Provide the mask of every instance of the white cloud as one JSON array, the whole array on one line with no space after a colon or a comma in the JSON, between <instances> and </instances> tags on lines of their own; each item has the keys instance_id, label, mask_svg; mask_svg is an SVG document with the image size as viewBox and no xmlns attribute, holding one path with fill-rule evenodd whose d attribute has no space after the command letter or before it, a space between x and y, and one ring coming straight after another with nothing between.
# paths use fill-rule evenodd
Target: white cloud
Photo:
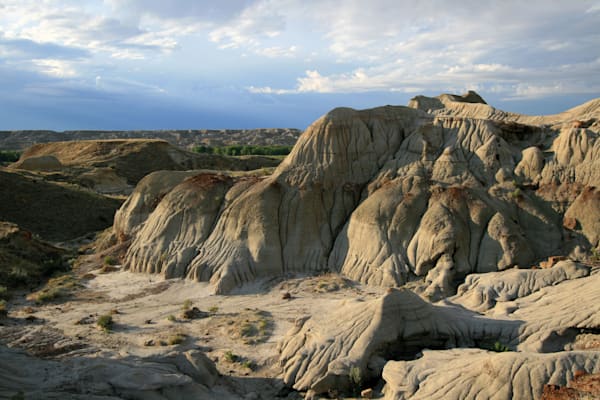
<instances>
[{"instance_id":1,"label":"white cloud","mask_svg":"<svg viewBox=\"0 0 600 400\"><path fill-rule=\"evenodd\" d=\"M237 48L241 46L247 46L254 47L259 45L264 38L273 38L281 34L285 27L285 18L271 2L266 1L256 3L244 9L237 17L225 24L211 31L210 36L211 41L218 43L221 48Z\"/></svg>"},{"instance_id":2,"label":"white cloud","mask_svg":"<svg viewBox=\"0 0 600 400\"><path fill-rule=\"evenodd\" d=\"M538 96L547 93L589 93L599 88L600 33L597 22L600 5L598 1L537 0L519 1L466 0L459 2L448 0L372 0L367 3L359 0L232 0L228 1L150 0L92 0L84 2L73 0L0 0L0 53L3 63L34 70L55 78L86 77L90 86L116 90L121 86L134 90L161 91L167 84L141 86L122 82L140 80L134 66L144 68L153 63L155 77L165 72L172 80L196 78L190 65L202 64L197 75L228 77L219 69L226 62L214 58L214 54L226 53L227 62L239 59L237 81L226 83L259 94L325 93L359 93L377 91L412 93L416 91L434 92L478 88L514 98ZM246 70L259 75L264 85L253 85L251 74L244 76ZM185 46L213 51L210 59L202 50L196 55ZM191 59L180 57L177 65L170 62L182 53ZM289 82L281 85L286 76Z\"/></svg>"},{"instance_id":3,"label":"white cloud","mask_svg":"<svg viewBox=\"0 0 600 400\"><path fill-rule=\"evenodd\" d=\"M368 5L358 0L322 0L300 8L297 1L286 2L286 10L282 7L270 11L286 21L302 20L307 29L320 33L331 60L339 62L339 67L326 73L312 57L305 59L314 64L286 88L264 87L264 92L273 94L304 93L354 93L372 91L389 91L412 92L415 88L437 92L465 88L500 91L516 96L533 96L544 91L524 88L546 88L554 93L588 93L587 87L600 87L600 76L589 65L589 58L600 57L600 32L593 14L598 5L585 0L580 2L531 0L525 3L514 0L502 2L483 1L453 2L441 0L424 2L381 0L370 1ZM249 34L235 45L251 48L257 45L260 36ZM553 83L566 79L579 83L558 86ZM273 6L272 2L265 1L261 3Z\"/></svg>"},{"instance_id":4,"label":"white cloud","mask_svg":"<svg viewBox=\"0 0 600 400\"><path fill-rule=\"evenodd\" d=\"M64 60L52 59L32 59L33 64L37 70L44 74L55 77L64 78L68 78L76 76L77 74L76 70L70 62Z\"/></svg>"},{"instance_id":5,"label":"white cloud","mask_svg":"<svg viewBox=\"0 0 600 400\"><path fill-rule=\"evenodd\" d=\"M292 46L284 48L277 46L273 46L275 47L260 48L255 51L257 55L258 54L270 58L282 58L284 57L289 58L294 57L297 53L297 46Z\"/></svg>"}]
</instances>

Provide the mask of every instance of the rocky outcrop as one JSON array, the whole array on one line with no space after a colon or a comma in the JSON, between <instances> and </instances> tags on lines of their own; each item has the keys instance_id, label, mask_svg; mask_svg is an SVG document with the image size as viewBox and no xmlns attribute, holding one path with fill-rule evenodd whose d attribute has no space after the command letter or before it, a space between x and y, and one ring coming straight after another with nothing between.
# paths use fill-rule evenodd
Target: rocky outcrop
<instances>
[{"instance_id":1,"label":"rocky outcrop","mask_svg":"<svg viewBox=\"0 0 600 400\"><path fill-rule=\"evenodd\" d=\"M348 391L352 388L352 375L358 375L364 383L378 377L387 359L412 358L424 348L436 348L440 349L467 346L498 340L508 343L517 338L520 325L519 321L498 321L482 318L473 313L451 305L432 305L410 291L405 289L391 291L382 298L368 302L347 301L327 315L315 316L307 320L299 320L279 345L284 382L299 390L310 390L318 394L333 388Z\"/></svg>"},{"instance_id":2,"label":"rocky outcrop","mask_svg":"<svg viewBox=\"0 0 600 400\"><path fill-rule=\"evenodd\" d=\"M386 382L385 399L392 400L442 399L446 400L483 398L496 400L529 399L539 399L545 382L563 385L579 370L594 372L600 372L600 353L569 352L545 354L508 352L496 353L474 349L456 349L444 351L424 351L422 357L412 361L389 361L383 371L383 377Z\"/></svg>"},{"instance_id":3,"label":"rocky outcrop","mask_svg":"<svg viewBox=\"0 0 600 400\"><path fill-rule=\"evenodd\" d=\"M216 384L218 373L213 363L201 352L192 350L143 359L131 357L123 360L97 357L75 357L59 361L42 360L29 356L24 353L0 346L0 397L7 398L21 394L25 398L65 398L80 399L99 398L106 399L129 398L176 399L185 398L212 399L216 396L210 389ZM26 369L19 366L27 365Z\"/></svg>"},{"instance_id":4,"label":"rocky outcrop","mask_svg":"<svg viewBox=\"0 0 600 400\"><path fill-rule=\"evenodd\" d=\"M150 214L158 205L165 195L186 178L196 175L201 171L156 171L145 176L138 184L133 192L127 199L115 215L114 224L114 230L119 238L123 241L130 237L136 229L140 229Z\"/></svg>"},{"instance_id":5,"label":"rocky outcrop","mask_svg":"<svg viewBox=\"0 0 600 400\"><path fill-rule=\"evenodd\" d=\"M464 305L468 308L477 311L486 311L492 308L499 302L509 302L527 296L548 286L552 286L564 281L589 276L590 268L569 260L560 262L551 268L540 270L523 270L513 269L499 273L473 274L467 276L464 283L458 287L457 295L449 300Z\"/></svg>"},{"instance_id":6,"label":"rocky outcrop","mask_svg":"<svg viewBox=\"0 0 600 400\"><path fill-rule=\"evenodd\" d=\"M423 292L432 299L451 295L468 274L529 266L547 256L573 254L579 257L597 245L596 220L589 219L568 230L563 225L564 212L574 205L568 216L583 220L582 213L593 215L598 208L593 190L600 182L597 171L600 124L589 122L600 116L599 100L555 116L535 118L500 112L468 95L462 100L448 96L438 99L444 107L427 113L419 109L389 106L368 110L336 109L316 121L305 131L292 151L270 177L251 180L234 178L218 185L177 185L176 196L166 196L146 220L146 224L168 223L168 229L138 229L125 261L129 269L211 281L220 294L251 280L294 272L338 271L351 278L371 285L397 286L417 277L427 282ZM181 214L196 214L202 221L182 223ZM188 204L174 201L175 197L196 199ZM589 123L573 126L573 121L585 117ZM128 225L122 217L118 226Z\"/></svg>"},{"instance_id":7,"label":"rocky outcrop","mask_svg":"<svg viewBox=\"0 0 600 400\"><path fill-rule=\"evenodd\" d=\"M562 352L573 349L582 336L600 327L600 273L590 275L587 267L568 262L563 262L549 270L495 272L476 276L468 281L457 296L433 305L406 289L392 290L380 299L365 302L358 300L344 302L327 313L298 320L279 345L283 381L299 390L309 390L317 394L333 389L349 392L357 375L364 384L379 377L383 368L383 378L387 382L386 395L389 399L436 398L473 398L475 393L487 393L488 388L504 384L515 389L482 396L501 399L520 398L529 399L538 398L544 383L561 383L567 371L585 370L591 372L596 371L600 353L594 348L584 352ZM520 350L501 355L479 350L458 349L450 351L436 351L463 347L476 347L498 351ZM490 363L490 376L480 376L486 362ZM524 288L517 288L519 278ZM490 300L497 301L493 306L488 305ZM482 288L489 291L481 295Z\"/></svg>"}]
</instances>

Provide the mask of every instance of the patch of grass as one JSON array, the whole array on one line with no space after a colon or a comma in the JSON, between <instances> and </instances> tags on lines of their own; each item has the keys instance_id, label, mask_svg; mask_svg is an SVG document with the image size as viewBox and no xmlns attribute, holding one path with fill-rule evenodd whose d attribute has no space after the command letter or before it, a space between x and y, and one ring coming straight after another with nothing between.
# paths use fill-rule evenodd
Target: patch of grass
<instances>
[{"instance_id":1,"label":"patch of grass","mask_svg":"<svg viewBox=\"0 0 600 400\"><path fill-rule=\"evenodd\" d=\"M167 320L171 322L176 322L177 320L177 318L172 314L171 314L167 316Z\"/></svg>"},{"instance_id":2,"label":"patch of grass","mask_svg":"<svg viewBox=\"0 0 600 400\"><path fill-rule=\"evenodd\" d=\"M255 326L255 325L249 322L245 322L240 328L240 335L244 337L248 337L255 336L258 334L258 330Z\"/></svg>"},{"instance_id":3,"label":"patch of grass","mask_svg":"<svg viewBox=\"0 0 600 400\"><path fill-rule=\"evenodd\" d=\"M247 359L242 362L239 364L246 368L251 369L249 370L254 370L255 366L254 362L250 360Z\"/></svg>"},{"instance_id":4,"label":"patch of grass","mask_svg":"<svg viewBox=\"0 0 600 400\"><path fill-rule=\"evenodd\" d=\"M190 299L186 299L188 300L185 300L182 306L182 310L188 310L192 308L193 303Z\"/></svg>"},{"instance_id":5,"label":"patch of grass","mask_svg":"<svg viewBox=\"0 0 600 400\"><path fill-rule=\"evenodd\" d=\"M215 314L219 311L219 307L217 306L213 306L208 309L208 311L209 313L214 315Z\"/></svg>"},{"instance_id":6,"label":"patch of grass","mask_svg":"<svg viewBox=\"0 0 600 400\"><path fill-rule=\"evenodd\" d=\"M184 342L187 336L181 333L177 333L169 337L167 340L168 345L176 345L180 344Z\"/></svg>"},{"instance_id":7,"label":"patch of grass","mask_svg":"<svg viewBox=\"0 0 600 400\"><path fill-rule=\"evenodd\" d=\"M595 264L596 264L600 263L600 250L593 248L591 251L590 263L591 262Z\"/></svg>"},{"instance_id":8,"label":"patch of grass","mask_svg":"<svg viewBox=\"0 0 600 400\"><path fill-rule=\"evenodd\" d=\"M81 286L73 274L65 274L50 279L42 289L27 296L27 299L33 301L37 304L41 304L62 298L68 297L70 294Z\"/></svg>"},{"instance_id":9,"label":"patch of grass","mask_svg":"<svg viewBox=\"0 0 600 400\"><path fill-rule=\"evenodd\" d=\"M104 258L103 263L105 265L113 266L118 264L118 260L113 257L108 255Z\"/></svg>"},{"instance_id":10,"label":"patch of grass","mask_svg":"<svg viewBox=\"0 0 600 400\"><path fill-rule=\"evenodd\" d=\"M103 329L102 330L106 332L110 332L113 326L114 322L111 314L107 314L99 317L97 321L97 326L98 326Z\"/></svg>"},{"instance_id":11,"label":"patch of grass","mask_svg":"<svg viewBox=\"0 0 600 400\"><path fill-rule=\"evenodd\" d=\"M518 199L522 198L522 194L520 189L518 188L517 188L514 190L509 194L510 198L514 199Z\"/></svg>"},{"instance_id":12,"label":"patch of grass","mask_svg":"<svg viewBox=\"0 0 600 400\"><path fill-rule=\"evenodd\" d=\"M4 300L0 300L0 317L2 317L7 316L7 312L6 301Z\"/></svg>"},{"instance_id":13,"label":"patch of grass","mask_svg":"<svg viewBox=\"0 0 600 400\"><path fill-rule=\"evenodd\" d=\"M356 366L354 366L350 368L349 374L349 378L352 390L354 395L359 395L362 388L362 374L360 368Z\"/></svg>"},{"instance_id":14,"label":"patch of grass","mask_svg":"<svg viewBox=\"0 0 600 400\"><path fill-rule=\"evenodd\" d=\"M0 299L7 300L10 296L10 294L7 287L0 285Z\"/></svg>"},{"instance_id":15,"label":"patch of grass","mask_svg":"<svg viewBox=\"0 0 600 400\"><path fill-rule=\"evenodd\" d=\"M224 358L226 361L231 363L238 362L241 358L240 356L234 353L230 350L229 350L224 353Z\"/></svg>"},{"instance_id":16,"label":"patch of grass","mask_svg":"<svg viewBox=\"0 0 600 400\"><path fill-rule=\"evenodd\" d=\"M492 347L490 349L491 351L498 352L507 352L512 350L507 346L497 341L496 341Z\"/></svg>"},{"instance_id":17,"label":"patch of grass","mask_svg":"<svg viewBox=\"0 0 600 400\"><path fill-rule=\"evenodd\" d=\"M350 283L342 277L332 274L327 274L329 275L324 275L319 278L313 288L314 292L323 293L333 292L350 287Z\"/></svg>"}]
</instances>

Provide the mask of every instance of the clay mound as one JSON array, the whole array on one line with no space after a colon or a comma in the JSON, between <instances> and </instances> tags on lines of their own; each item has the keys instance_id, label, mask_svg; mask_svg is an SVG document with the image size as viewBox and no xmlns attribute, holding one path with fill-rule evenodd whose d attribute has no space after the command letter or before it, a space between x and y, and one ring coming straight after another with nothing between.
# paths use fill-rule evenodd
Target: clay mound
<instances>
[{"instance_id":1,"label":"clay mound","mask_svg":"<svg viewBox=\"0 0 600 400\"><path fill-rule=\"evenodd\" d=\"M551 127L509 118L489 118L490 105L451 101L444 108L452 118L411 108L387 106L369 110L335 109L315 122L302 135L292 152L268 178L221 187L217 196L213 187L188 185L177 188L178 196L197 199L188 206L167 195L148 217L158 224L170 223L168 229L139 229L125 261L128 269L171 274L214 282L216 291L222 294L247 281L298 272L338 271L352 279L373 285L399 286L416 276L425 280L425 294L433 299L451 295L468 274L502 270L516 266L527 267L548 256L573 254L580 257L599 245L595 219L586 219L583 215L594 215L600 207L600 199L594 194L600 184L600 125L574 126L565 122ZM186 212L203 214L202 229L188 229L178 216ZM575 221L567 232L562 223L566 210ZM600 116L600 108L585 106L585 114ZM155 266L161 258L169 269ZM151 250L159 242L162 255Z\"/></svg>"},{"instance_id":2,"label":"clay mound","mask_svg":"<svg viewBox=\"0 0 600 400\"><path fill-rule=\"evenodd\" d=\"M551 268L540 270L521 270L515 269L499 273L473 274L466 277L465 283L459 286L456 296L449 300L455 303L464 305L470 309L478 311L486 311L494 307L499 302L507 302L522 298L540 290L545 287L552 286L564 281L589 276L590 268L569 260L560 262Z\"/></svg>"},{"instance_id":3,"label":"clay mound","mask_svg":"<svg viewBox=\"0 0 600 400\"><path fill-rule=\"evenodd\" d=\"M105 194L120 193L128 187L128 183L124 178L117 175L114 169L106 167L104 168L95 168L90 171L82 173L78 179L81 186L92 189L97 192Z\"/></svg>"},{"instance_id":4,"label":"clay mound","mask_svg":"<svg viewBox=\"0 0 600 400\"><path fill-rule=\"evenodd\" d=\"M537 284L532 279L524 282L524 291L516 293L520 298L507 297L482 315L464 308L472 305L473 296L470 290L446 301L430 304L407 289L390 291L383 298L366 302L358 300L342 302L329 312L298 320L279 345L282 376L285 383L299 390L310 390L316 394L323 393L331 389L349 392L359 376L363 384L376 381L385 365L383 376L391 389L385 389L390 398L428 398L434 389L444 393L444 385L456 385L449 398L471 398L486 386L509 382L508 387L515 386L515 398L538 398L543 382L559 382L566 374L565 364L573 371L580 369L592 372L589 368L600 355L596 346L583 352L560 353L566 351L584 347L586 337L600 326L600 273L589 274L585 267L562 263L554 276L545 271L535 271L544 282ZM496 356L479 350L466 350L426 352L424 357L418 358L424 349L448 349L457 347L476 347L498 351L520 350L495 361L498 376L478 377L482 367L467 368ZM512 271L488 273L484 277L498 289L515 281ZM520 366L525 372L526 380L510 366ZM522 392L528 388L529 379L536 382L531 392ZM561 354L559 358L544 357L537 353ZM498 394L499 398L511 398L511 391ZM560 278L563 274L571 274L566 280ZM429 375L437 377L431 382L427 380ZM481 309L482 302L471 308ZM513 295L510 286L505 294ZM533 291L532 284L542 287ZM404 363L388 360L409 360ZM459 375L465 380L454 381ZM457 363L452 368L447 363Z\"/></svg>"},{"instance_id":5,"label":"clay mound","mask_svg":"<svg viewBox=\"0 0 600 400\"><path fill-rule=\"evenodd\" d=\"M115 211L120 207L121 201L81 190L71 185L62 185L54 183L46 182L39 178L25 176L18 173L0 169L0 220L12 222L38 235L46 240L55 241L63 241L77 238L89 233L105 229L112 224Z\"/></svg>"},{"instance_id":6,"label":"clay mound","mask_svg":"<svg viewBox=\"0 0 600 400\"><path fill-rule=\"evenodd\" d=\"M277 165L278 161L264 157L240 158L225 157L216 155L198 154L182 150L162 140L136 139L94 140L44 143L33 145L22 154L19 162L12 164L10 168L22 168L23 163L28 164L28 159L46 156L54 156L64 167L89 169L98 168L110 168L120 177L124 178L130 184L134 185L148 173L159 170L187 170L200 168L222 170L248 170Z\"/></svg>"},{"instance_id":7,"label":"clay mound","mask_svg":"<svg viewBox=\"0 0 600 400\"><path fill-rule=\"evenodd\" d=\"M143 399L150 398L174 400L183 398L206 399L214 399L216 395L210 390L215 384L219 375L212 361L199 351L192 350L143 359L131 357L122 360L98 357L77 357L54 361L37 359L20 352L0 346L0 398L11 398L20 392L25 398L41 398L106 399L129 398ZM27 364L27 369L18 367Z\"/></svg>"},{"instance_id":8,"label":"clay mound","mask_svg":"<svg viewBox=\"0 0 600 400\"><path fill-rule=\"evenodd\" d=\"M21 229L15 224L0 221L0 285L12 288L27 285L36 285L56 271L65 270L67 266L63 258L65 251L38 240L28 231Z\"/></svg>"},{"instance_id":9,"label":"clay mound","mask_svg":"<svg viewBox=\"0 0 600 400\"><path fill-rule=\"evenodd\" d=\"M35 171L54 171L62 169L63 166L59 160L55 156L51 155L42 155L40 156L34 156L28 157L18 161L11 166L14 168Z\"/></svg>"},{"instance_id":10,"label":"clay mound","mask_svg":"<svg viewBox=\"0 0 600 400\"><path fill-rule=\"evenodd\" d=\"M284 382L299 390L310 390L317 394L333 389L349 392L353 385L352 376L358 375L364 383L379 377L386 360L404 358L411 359L424 348L448 348L458 346L470 346L492 340L512 341L518 336L519 322L489 320L452 306L431 305L408 290L392 290L381 299L369 302L347 301L327 315L317 316L307 320L299 320L279 345Z\"/></svg>"},{"instance_id":11,"label":"clay mound","mask_svg":"<svg viewBox=\"0 0 600 400\"><path fill-rule=\"evenodd\" d=\"M114 224L114 230L121 241L126 241L136 229L139 230L150 214L155 209L166 194L185 179L192 176L196 175L201 171L156 171L145 176L138 184L133 192L127 199L115 215Z\"/></svg>"},{"instance_id":12,"label":"clay mound","mask_svg":"<svg viewBox=\"0 0 600 400\"><path fill-rule=\"evenodd\" d=\"M387 363L383 371L383 377L386 382L385 399L392 400L442 399L446 400L483 398L496 400L529 399L540 399L545 381L558 385L565 385L568 379L572 378L577 371L582 370L595 373L600 372L600 353L568 352L547 354L525 353L494 353L472 349L458 349L445 351L424 351L422 357L413 361L399 361Z\"/></svg>"}]
</instances>

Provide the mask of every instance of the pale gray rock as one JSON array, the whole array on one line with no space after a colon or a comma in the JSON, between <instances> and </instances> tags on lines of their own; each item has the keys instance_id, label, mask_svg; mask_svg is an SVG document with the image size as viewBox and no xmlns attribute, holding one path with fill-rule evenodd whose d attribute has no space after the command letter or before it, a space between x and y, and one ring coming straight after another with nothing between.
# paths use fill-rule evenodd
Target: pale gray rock
<instances>
[{"instance_id":1,"label":"pale gray rock","mask_svg":"<svg viewBox=\"0 0 600 400\"><path fill-rule=\"evenodd\" d=\"M106 399L119 398L172 400L183 398L213 399L215 395L210 389L217 383L218 373L214 365L205 355L197 351L191 351L146 359L129 358L121 360L109 358L93 357L75 357L64 359L60 362L35 358L16 350L0 347L0 397L9 398L21 391L27 399L57 398L78 399L89 398L93 399L102 398Z\"/></svg>"},{"instance_id":2,"label":"pale gray rock","mask_svg":"<svg viewBox=\"0 0 600 400\"><path fill-rule=\"evenodd\" d=\"M433 299L450 296L469 273L503 270L514 266L527 267L548 256L571 253L577 248L584 252L598 245L597 213L598 203L586 187L600 186L597 164L600 124L578 121L600 117L600 101L594 101L552 117L527 117L498 111L469 94L463 100L455 96L441 96L437 100L443 107L427 113L422 109L389 106L369 110L335 109L315 122L301 136L294 149L270 177L239 183L237 178L219 189L204 187L175 187L155 209L139 201L144 189L137 191L119 214L114 228L135 235L125 261L128 269L213 282L216 293L224 293L248 281L291 273L339 272L364 283L397 287L416 275L426 282L425 294ZM570 212L579 223L572 239L563 228L564 213L575 201L576 205ZM146 219L143 229L135 222ZM561 193L554 189L561 182Z\"/></svg>"},{"instance_id":3,"label":"pale gray rock","mask_svg":"<svg viewBox=\"0 0 600 400\"><path fill-rule=\"evenodd\" d=\"M572 378L576 371L583 370L591 373L600 372L600 352L563 352L547 354L512 352L496 353L475 349L456 349L443 351L423 351L423 356L413 361L391 361L386 364L383 373L383 378L386 382L385 390L385 400L431 400L478 399L509 400L516 399L531 400L540 398L545 383L564 385Z\"/></svg>"},{"instance_id":4,"label":"pale gray rock","mask_svg":"<svg viewBox=\"0 0 600 400\"><path fill-rule=\"evenodd\" d=\"M449 348L457 346L471 346L476 343L497 340L509 343L518 336L520 322L486 319L458 307L446 304L432 305L408 290L392 290L380 299L364 302L356 300L345 302L328 314L298 321L279 345L280 357L284 381L298 390L311 390L318 394L326 392L330 389L347 390L351 387L350 375L352 369L356 369L364 381L379 376L386 359L413 356L423 348Z\"/></svg>"},{"instance_id":5,"label":"pale gray rock","mask_svg":"<svg viewBox=\"0 0 600 400\"><path fill-rule=\"evenodd\" d=\"M496 273L476 274L471 274L467 276L464 283L458 287L457 295L448 300L454 303L463 305L469 309L483 312L495 307L497 302L507 302L522 298L540 290L545 287L556 285L564 281L588 276L591 268L569 260L558 262L553 268L532 270L513 269Z\"/></svg>"},{"instance_id":6,"label":"pale gray rock","mask_svg":"<svg viewBox=\"0 0 600 400\"><path fill-rule=\"evenodd\" d=\"M128 237L136 230L140 229L150 214L158 205L164 196L185 179L198 174L202 171L157 171L149 174L140 181L133 192L127 199L116 213L113 228L118 237Z\"/></svg>"}]
</instances>

